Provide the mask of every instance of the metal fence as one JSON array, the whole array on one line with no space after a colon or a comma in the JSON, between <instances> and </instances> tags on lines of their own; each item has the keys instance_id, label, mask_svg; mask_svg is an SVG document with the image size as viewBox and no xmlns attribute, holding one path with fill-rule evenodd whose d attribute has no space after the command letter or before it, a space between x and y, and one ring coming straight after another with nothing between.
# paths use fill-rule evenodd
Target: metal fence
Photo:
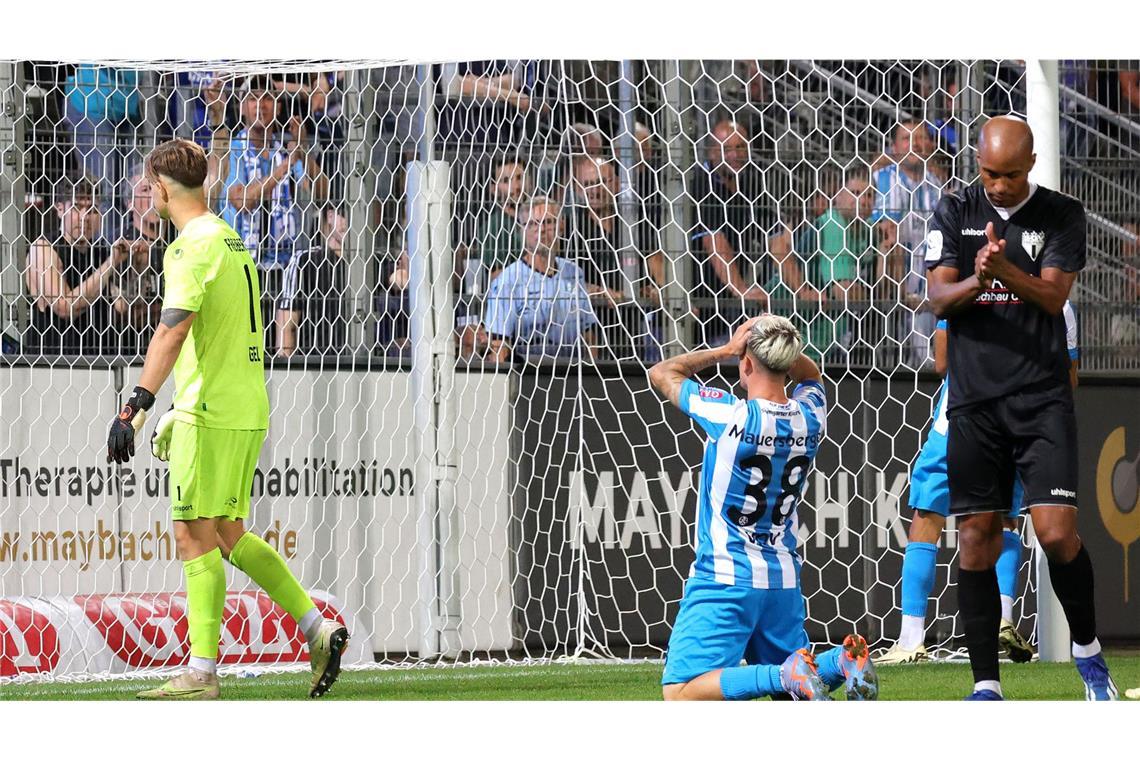
<instances>
[{"instance_id":1,"label":"metal fence","mask_svg":"<svg viewBox=\"0 0 1140 760\"><path fill-rule=\"evenodd\" d=\"M896 167L899 126L917 122L929 139L921 169L943 192L973 181L973 143L984 114L1025 111L1024 72L1018 61L844 60L784 61L494 61L353 68L349 61L210 68L208 64L108 68L61 62L20 62L3 65L5 203L2 277L4 354L55 356L56 343L40 340L45 299L30 292L29 254L44 234L58 234L64 208L97 209L104 247L142 231L152 250L137 272L123 260L100 294L93 335L60 351L130 357L154 319L161 251L173 233L149 211L139 177L142 156L155 142L177 135L197 140L209 151L211 199L224 215L251 86L271 92L278 139L301 143L321 180L295 182L286 215L296 231L288 249L270 253L251 232L250 246L263 260L264 313L272 354L371 355L384 362L409 355L404 163L413 158L437 158L450 164L459 356L465 362L485 360L486 337L478 330L491 278L478 257L518 256L514 209L524 197L547 193L563 205L561 253L584 263L593 305L608 327L601 362L635 355L645 360L719 336L708 316L769 306L795 317L832 368L924 367L927 307L914 258L919 241L902 241L888 251L872 216L845 219L859 247L855 287L833 287L817 229L856 174L873 187L882 170ZM1134 61L1064 61L1061 66L1063 189L1081 199L1089 212L1089 262L1075 289L1086 370L1140 370L1140 284L1136 259L1140 141ZM736 251L749 285L763 291L763 300L748 300L714 277L699 245L701 202L695 182L726 119L739 126L760 189L746 203L788 230L795 275L768 250ZM586 171L604 195L591 215L590 191L578 172L592 158L598 168ZM895 214L923 222L929 210L913 204ZM94 181L90 190L76 188L83 174ZM323 255L294 256L312 247Z\"/></svg>"}]
</instances>

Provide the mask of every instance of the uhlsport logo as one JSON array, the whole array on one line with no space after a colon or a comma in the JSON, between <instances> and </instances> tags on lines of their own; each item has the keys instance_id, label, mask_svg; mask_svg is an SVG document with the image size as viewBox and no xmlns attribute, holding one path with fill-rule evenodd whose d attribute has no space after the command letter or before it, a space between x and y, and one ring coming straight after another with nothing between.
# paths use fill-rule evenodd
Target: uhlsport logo
<instances>
[{"instance_id":1,"label":"uhlsport logo","mask_svg":"<svg viewBox=\"0 0 1140 760\"><path fill-rule=\"evenodd\" d=\"M1138 485L1138 468L1140 464L1140 452L1130 460L1126 458L1126 436L1124 427L1118 427L1107 436L1101 449L1097 464L1096 477L1097 502L1104 526L1113 539L1122 545L1124 553L1124 602L1129 600L1129 574L1128 555L1130 545L1140 538L1140 489Z\"/></svg>"}]
</instances>

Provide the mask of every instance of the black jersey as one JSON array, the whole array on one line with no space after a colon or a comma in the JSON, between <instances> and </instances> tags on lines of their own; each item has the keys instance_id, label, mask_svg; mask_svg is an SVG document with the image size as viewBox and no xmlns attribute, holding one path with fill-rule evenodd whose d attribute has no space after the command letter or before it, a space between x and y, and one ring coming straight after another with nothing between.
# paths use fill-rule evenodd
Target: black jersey
<instances>
[{"instance_id":1,"label":"black jersey","mask_svg":"<svg viewBox=\"0 0 1140 760\"><path fill-rule=\"evenodd\" d=\"M995 278L990 287L977 296L974 303L948 317L949 332L947 412L952 415L956 409L1032 387L1068 383L1069 360L1066 348L1066 328L1063 314L1051 315L1033 304L1022 300ZM1071 197L1041 186L1007 221L1000 216L978 184L942 198L931 221L927 241L926 263L928 270L941 266L956 268L962 281L974 273L976 253L986 244L985 227L992 222L997 238L1006 240L1005 255L1011 263L1032 276L1039 276L1045 267L1075 273L1084 267L1086 256L1086 220L1082 203Z\"/></svg>"}]
</instances>

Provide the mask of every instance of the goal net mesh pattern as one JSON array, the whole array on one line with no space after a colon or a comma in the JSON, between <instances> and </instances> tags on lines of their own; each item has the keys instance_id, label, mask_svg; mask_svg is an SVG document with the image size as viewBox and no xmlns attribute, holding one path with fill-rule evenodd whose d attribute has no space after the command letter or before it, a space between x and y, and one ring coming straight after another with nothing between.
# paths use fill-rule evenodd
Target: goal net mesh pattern
<instances>
[{"instance_id":1,"label":"goal net mesh pattern","mask_svg":"<svg viewBox=\"0 0 1140 760\"><path fill-rule=\"evenodd\" d=\"M444 64L331 60L278 62L96 61L3 63L0 133L4 370L0 378L0 477L0 678L131 674L180 665L188 655L182 578L170 519L165 464L150 456L145 430L130 466L105 464L106 424L135 384L161 302L163 253L177 233L153 209L141 159L156 143L177 136L201 143L209 158L208 200L245 240L260 274L272 421L255 480L250 528L268 539L326 611L352 621L352 664L662 657L690 562L703 437L649 388L645 372L663 357L721 342L744 316L769 311L791 317L826 375L830 430L798 511L809 634L815 643L837 642L854 629L885 647L898 635L901 558L906 544L908 473L924 438L937 388L923 270L925 227L938 199L975 178L974 140L985 115L1025 111L1023 69L1007 61L485 61ZM225 666L302 667L305 646L296 626L231 569L221 659ZM950 655L961 643L948 576L956 538L952 522L942 541L927 643ZM1034 577L1027 560L1019 577L1019 626L1032 634ZM530 253L550 250L558 271L538 273ZM731 389L736 368L722 367L702 379ZM167 386L154 411L171 403Z\"/></svg>"}]
</instances>

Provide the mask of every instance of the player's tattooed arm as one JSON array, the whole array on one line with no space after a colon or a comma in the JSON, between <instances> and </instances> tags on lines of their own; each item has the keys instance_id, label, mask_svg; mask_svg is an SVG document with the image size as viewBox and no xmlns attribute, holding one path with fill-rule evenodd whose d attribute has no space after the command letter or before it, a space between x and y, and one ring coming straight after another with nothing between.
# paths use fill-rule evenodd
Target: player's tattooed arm
<instances>
[{"instance_id":1,"label":"player's tattooed arm","mask_svg":"<svg viewBox=\"0 0 1140 760\"><path fill-rule=\"evenodd\" d=\"M681 385L688 379L699 372L722 361L734 358L722 347L691 352L662 361L649 369L649 379L656 390L675 405L679 404Z\"/></svg>"},{"instance_id":2,"label":"player's tattooed arm","mask_svg":"<svg viewBox=\"0 0 1140 760\"><path fill-rule=\"evenodd\" d=\"M685 380L690 378L697 373L720 362L742 357L747 346L747 337L752 326L760 317L756 317L749 320L739 327L729 342L719 348L694 351L659 362L649 370L649 378L654 387L674 405L679 403L681 386Z\"/></svg>"},{"instance_id":3,"label":"player's tattooed arm","mask_svg":"<svg viewBox=\"0 0 1140 760\"><path fill-rule=\"evenodd\" d=\"M182 309L170 308L168 309L162 309L160 316L160 323L169 328L174 328L194 314L192 311Z\"/></svg>"}]
</instances>

